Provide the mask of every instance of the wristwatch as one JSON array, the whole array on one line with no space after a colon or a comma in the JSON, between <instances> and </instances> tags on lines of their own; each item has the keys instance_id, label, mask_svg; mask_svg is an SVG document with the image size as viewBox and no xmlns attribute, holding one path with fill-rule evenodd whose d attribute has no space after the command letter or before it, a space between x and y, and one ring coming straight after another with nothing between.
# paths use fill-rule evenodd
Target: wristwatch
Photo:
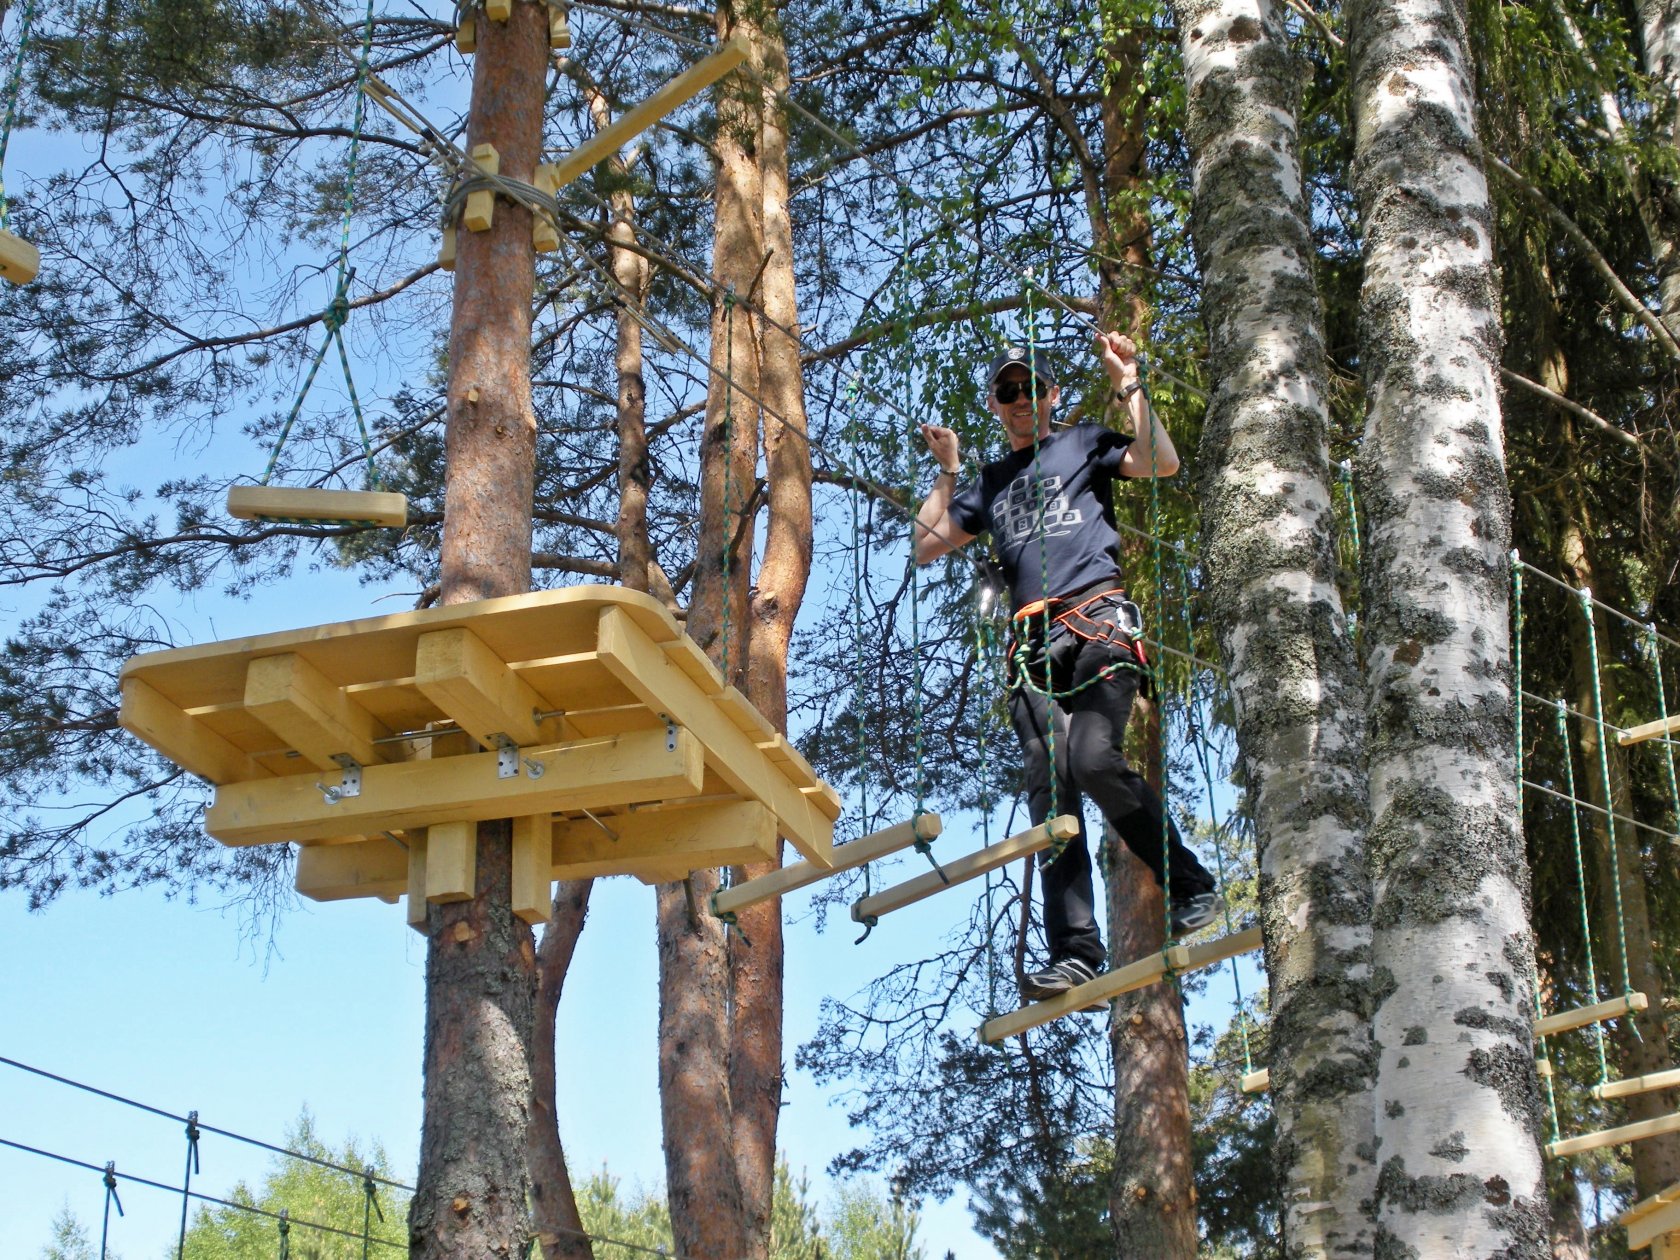
<instances>
[{"instance_id":1,"label":"wristwatch","mask_svg":"<svg viewBox=\"0 0 1680 1260\"><path fill-rule=\"evenodd\" d=\"M1141 379L1134 379L1116 392L1116 398L1122 402L1127 402L1132 394L1144 388Z\"/></svg>"},{"instance_id":2,"label":"wristwatch","mask_svg":"<svg viewBox=\"0 0 1680 1260\"><path fill-rule=\"evenodd\" d=\"M956 468L946 468L942 466L938 470L940 474L947 475L956 478L960 473L960 465Z\"/></svg>"}]
</instances>

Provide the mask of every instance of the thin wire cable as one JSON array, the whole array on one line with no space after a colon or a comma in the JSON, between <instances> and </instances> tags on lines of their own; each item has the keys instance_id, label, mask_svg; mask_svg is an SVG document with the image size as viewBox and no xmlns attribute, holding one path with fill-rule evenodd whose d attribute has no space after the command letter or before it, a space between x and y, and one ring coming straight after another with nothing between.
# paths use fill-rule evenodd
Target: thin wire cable
<instances>
[{"instance_id":1,"label":"thin wire cable","mask_svg":"<svg viewBox=\"0 0 1680 1260\"><path fill-rule=\"evenodd\" d=\"M1522 783L1524 787L1552 797L1576 807L1602 815L1608 813L1603 808L1591 802L1570 795L1547 786L1525 778ZM1671 841L1680 841L1680 836L1663 829L1627 817L1618 813L1609 813L1609 817L1634 827L1649 831Z\"/></svg>"},{"instance_id":2,"label":"thin wire cable","mask_svg":"<svg viewBox=\"0 0 1680 1260\"><path fill-rule=\"evenodd\" d=\"M1540 569L1525 560L1518 559L1525 571L1539 577L1573 596L1580 596L1580 590L1559 578ZM1593 606L1621 619L1638 630L1644 631L1649 623L1642 621L1635 617L1596 598L1589 593ZM1680 642L1665 635L1657 634L1658 639L1672 648L1680 651Z\"/></svg>"}]
</instances>

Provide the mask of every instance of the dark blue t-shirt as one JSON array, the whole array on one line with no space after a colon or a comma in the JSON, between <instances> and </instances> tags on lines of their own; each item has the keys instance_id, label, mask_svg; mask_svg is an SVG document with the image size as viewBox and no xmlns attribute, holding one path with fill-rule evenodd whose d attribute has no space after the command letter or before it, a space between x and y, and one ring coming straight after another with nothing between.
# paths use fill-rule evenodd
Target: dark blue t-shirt
<instances>
[{"instance_id":1,"label":"dark blue t-shirt","mask_svg":"<svg viewBox=\"0 0 1680 1260\"><path fill-rule=\"evenodd\" d=\"M1112 498L1112 481L1120 475L1120 462L1132 438L1088 422L1052 433L1039 444L1037 462L1031 445L984 466L979 481L958 491L950 503L949 516L965 532L975 535L991 531L1016 611L1043 598L1042 576L1047 576L1050 596L1064 596L1105 580L1119 584L1118 544ZM1042 506L1035 472L1043 477ZM1041 548L1039 524L1041 515L1045 526Z\"/></svg>"}]
</instances>

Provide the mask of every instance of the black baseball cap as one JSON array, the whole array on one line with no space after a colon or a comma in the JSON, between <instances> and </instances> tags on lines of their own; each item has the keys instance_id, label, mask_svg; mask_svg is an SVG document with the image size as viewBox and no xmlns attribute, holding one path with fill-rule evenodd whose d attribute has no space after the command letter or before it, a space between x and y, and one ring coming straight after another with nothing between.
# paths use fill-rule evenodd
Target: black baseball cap
<instances>
[{"instance_id":1,"label":"black baseball cap","mask_svg":"<svg viewBox=\"0 0 1680 1260\"><path fill-rule=\"evenodd\" d=\"M1009 346L991 361L987 371L986 388L989 392L1003 370L1014 365L1029 367L1033 375L1047 387L1055 387L1057 382L1050 358L1044 350L1036 347Z\"/></svg>"}]
</instances>

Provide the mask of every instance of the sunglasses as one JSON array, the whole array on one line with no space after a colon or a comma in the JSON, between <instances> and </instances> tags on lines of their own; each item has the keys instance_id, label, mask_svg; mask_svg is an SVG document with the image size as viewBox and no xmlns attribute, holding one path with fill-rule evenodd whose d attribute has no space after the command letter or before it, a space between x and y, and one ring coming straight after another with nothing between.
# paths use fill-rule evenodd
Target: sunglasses
<instances>
[{"instance_id":1,"label":"sunglasses","mask_svg":"<svg viewBox=\"0 0 1680 1260\"><path fill-rule=\"evenodd\" d=\"M1037 382L1034 377L1024 381L998 381L994 387L994 395L999 402L1005 405L1012 404L1024 395L1044 397L1047 391L1041 382Z\"/></svg>"}]
</instances>

